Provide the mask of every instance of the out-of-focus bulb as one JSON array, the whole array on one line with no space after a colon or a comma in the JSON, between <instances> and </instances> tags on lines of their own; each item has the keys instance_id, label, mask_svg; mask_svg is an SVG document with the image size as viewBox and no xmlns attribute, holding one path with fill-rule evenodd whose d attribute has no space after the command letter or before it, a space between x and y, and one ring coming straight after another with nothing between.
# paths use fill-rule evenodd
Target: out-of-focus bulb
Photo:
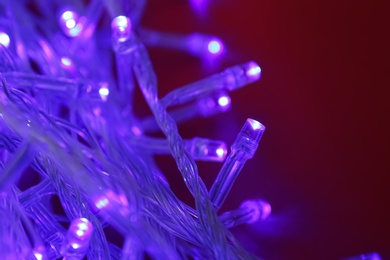
<instances>
[{"instance_id":1,"label":"out-of-focus bulb","mask_svg":"<svg viewBox=\"0 0 390 260\"><path fill-rule=\"evenodd\" d=\"M71 66L72 63L70 59L66 57L62 57L64 58L61 58L61 62L63 66L67 67Z\"/></svg>"},{"instance_id":2,"label":"out-of-focus bulb","mask_svg":"<svg viewBox=\"0 0 390 260\"><path fill-rule=\"evenodd\" d=\"M220 98L219 96L218 103L221 107L225 107L229 105L231 101L229 96L221 96Z\"/></svg>"},{"instance_id":3,"label":"out-of-focus bulb","mask_svg":"<svg viewBox=\"0 0 390 260\"><path fill-rule=\"evenodd\" d=\"M82 30L82 26L83 27L81 23L79 23L79 17L77 13L73 11L69 10L63 12L60 16L59 21L60 26L62 30L67 36L71 37L75 37L79 35Z\"/></svg>"},{"instance_id":4,"label":"out-of-focus bulb","mask_svg":"<svg viewBox=\"0 0 390 260\"><path fill-rule=\"evenodd\" d=\"M106 101L108 97L109 93L108 85L106 84L101 84L101 86L99 90L99 94L103 101Z\"/></svg>"},{"instance_id":5,"label":"out-of-focus bulb","mask_svg":"<svg viewBox=\"0 0 390 260\"><path fill-rule=\"evenodd\" d=\"M42 253L34 251L34 253L33 251L34 255L37 260L43 260L43 256Z\"/></svg>"},{"instance_id":6,"label":"out-of-focus bulb","mask_svg":"<svg viewBox=\"0 0 390 260\"><path fill-rule=\"evenodd\" d=\"M93 228L92 224L88 219L84 218L77 218L79 219L74 219L71 223L69 228L67 232L66 239L63 250L63 254L66 259L81 259L84 257L88 250L90 242L93 232Z\"/></svg>"},{"instance_id":7,"label":"out-of-focus bulb","mask_svg":"<svg viewBox=\"0 0 390 260\"><path fill-rule=\"evenodd\" d=\"M256 63L254 62L250 62L247 67L246 70L246 74L247 76L256 80L260 78L261 74L261 70L260 66Z\"/></svg>"},{"instance_id":8,"label":"out-of-focus bulb","mask_svg":"<svg viewBox=\"0 0 390 260\"><path fill-rule=\"evenodd\" d=\"M189 151L194 160L211 161L218 161L220 162L224 160L226 156L227 152L227 148L225 143L221 141L207 139L203 138L195 137L189 143L185 145L187 150L188 151Z\"/></svg>"},{"instance_id":9,"label":"out-of-focus bulb","mask_svg":"<svg viewBox=\"0 0 390 260\"><path fill-rule=\"evenodd\" d=\"M219 40L211 40L208 44L207 49L208 47L208 51L212 54L220 54L223 50L223 45L221 41Z\"/></svg>"},{"instance_id":10,"label":"out-of-focus bulb","mask_svg":"<svg viewBox=\"0 0 390 260\"><path fill-rule=\"evenodd\" d=\"M116 16L112 21L111 25L113 37L113 40L116 41L123 42L129 39L131 35L132 26L131 22L129 18L125 16Z\"/></svg>"},{"instance_id":11,"label":"out-of-focus bulb","mask_svg":"<svg viewBox=\"0 0 390 260\"><path fill-rule=\"evenodd\" d=\"M10 43L10 38L8 34L4 32L0 32L0 44L7 48L9 47Z\"/></svg>"},{"instance_id":12,"label":"out-of-focus bulb","mask_svg":"<svg viewBox=\"0 0 390 260\"><path fill-rule=\"evenodd\" d=\"M231 100L228 94L224 91L220 91L212 94L213 95L207 96L198 100L197 105L201 116L206 117L212 116L216 114L228 111L231 107Z\"/></svg>"},{"instance_id":13,"label":"out-of-focus bulb","mask_svg":"<svg viewBox=\"0 0 390 260\"><path fill-rule=\"evenodd\" d=\"M250 212L251 216L251 218L246 222L249 223L253 223L258 221L259 220L263 220L267 218L271 213L271 208L270 204L266 201L262 200L248 200L246 201L245 201L241 204L240 208Z\"/></svg>"}]
</instances>

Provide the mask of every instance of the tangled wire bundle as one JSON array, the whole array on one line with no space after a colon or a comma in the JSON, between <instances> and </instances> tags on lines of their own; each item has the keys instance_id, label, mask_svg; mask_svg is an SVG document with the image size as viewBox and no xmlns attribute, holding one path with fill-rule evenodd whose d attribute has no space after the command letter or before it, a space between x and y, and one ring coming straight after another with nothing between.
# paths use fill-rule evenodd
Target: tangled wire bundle
<instances>
[{"instance_id":1,"label":"tangled wire bundle","mask_svg":"<svg viewBox=\"0 0 390 260\"><path fill-rule=\"evenodd\" d=\"M229 68L222 72L172 91L162 98L158 97L156 77L145 45L177 49L195 56L218 55L223 51L223 44L217 37L201 34L182 35L159 32L143 28L139 24L146 2L142 0L114 1L106 0L74 1L66 6L61 0L45 1L25 1L10 1L1 5L0 60L1 82L0 101L0 169L0 254L8 259L82 259L86 256L90 259L141 259L146 256L159 259L249 259L254 257L242 249L229 231L231 227L264 219L271 213L270 205L262 200L247 200L237 209L217 215L242 167L254 155L265 128L261 123L250 118L246 121L228 155L225 142L198 137L184 141L178 133L177 123L198 116L211 116L230 109L230 99L227 93L259 80L262 71L255 61ZM188 189L195 199L195 209L178 199L154 161L155 154L172 154ZM209 192L197 173L196 160L225 162ZM139 87L154 117L140 119L133 112L133 91ZM107 241L103 228L110 226L125 238L122 248ZM24 189L17 183L35 173L39 175L36 182ZM58 196L65 214L59 214L53 207L52 198ZM153 138L148 134L161 130L166 138Z\"/></svg>"}]
</instances>

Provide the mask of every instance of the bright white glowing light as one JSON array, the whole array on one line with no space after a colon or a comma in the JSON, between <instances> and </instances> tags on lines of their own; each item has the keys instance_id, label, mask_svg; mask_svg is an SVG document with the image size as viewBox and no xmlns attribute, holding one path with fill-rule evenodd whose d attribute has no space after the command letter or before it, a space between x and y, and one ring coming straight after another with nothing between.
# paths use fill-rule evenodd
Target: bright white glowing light
<instances>
[{"instance_id":1,"label":"bright white glowing light","mask_svg":"<svg viewBox=\"0 0 390 260\"><path fill-rule=\"evenodd\" d=\"M125 16L119 16L115 18L114 18L112 22L112 26L114 30L116 27L119 31L123 32L127 30L130 30L131 24L130 19Z\"/></svg>"},{"instance_id":2,"label":"bright white glowing light","mask_svg":"<svg viewBox=\"0 0 390 260\"><path fill-rule=\"evenodd\" d=\"M34 255L37 260L42 260L43 259L43 255L39 252L34 251Z\"/></svg>"},{"instance_id":3,"label":"bright white glowing light","mask_svg":"<svg viewBox=\"0 0 390 260\"><path fill-rule=\"evenodd\" d=\"M8 35L9 34L3 33L5 32L0 32L0 44L7 48L8 48L10 43L10 39Z\"/></svg>"},{"instance_id":4,"label":"bright white glowing light","mask_svg":"<svg viewBox=\"0 0 390 260\"><path fill-rule=\"evenodd\" d=\"M71 64L72 63L70 59L66 57L62 57L61 60L61 62L64 66L69 67Z\"/></svg>"},{"instance_id":5,"label":"bright white glowing light","mask_svg":"<svg viewBox=\"0 0 390 260\"><path fill-rule=\"evenodd\" d=\"M257 130L262 128L262 124L259 122L255 120L251 119L248 120L254 130Z\"/></svg>"},{"instance_id":6,"label":"bright white glowing light","mask_svg":"<svg viewBox=\"0 0 390 260\"><path fill-rule=\"evenodd\" d=\"M73 18L74 16L73 12L69 11L65 11L62 15L62 18L65 20L69 20Z\"/></svg>"},{"instance_id":7,"label":"bright white glowing light","mask_svg":"<svg viewBox=\"0 0 390 260\"><path fill-rule=\"evenodd\" d=\"M217 153L218 157L222 158L225 154L225 150L223 148L218 148L216 151L216 155Z\"/></svg>"},{"instance_id":8,"label":"bright white glowing light","mask_svg":"<svg viewBox=\"0 0 390 260\"><path fill-rule=\"evenodd\" d=\"M247 71L246 74L249 76L256 76L260 74L261 73L261 69L260 67L256 65L257 66L254 66Z\"/></svg>"},{"instance_id":9,"label":"bright white glowing light","mask_svg":"<svg viewBox=\"0 0 390 260\"><path fill-rule=\"evenodd\" d=\"M76 24L75 20L71 19L70 19L65 22L67 23L65 23L67 28L71 29L75 27L76 25Z\"/></svg>"},{"instance_id":10,"label":"bright white glowing light","mask_svg":"<svg viewBox=\"0 0 390 260\"><path fill-rule=\"evenodd\" d=\"M88 228L88 227L87 223L83 222L80 223L76 226L80 229L78 230L84 231L82 230L87 230Z\"/></svg>"},{"instance_id":11,"label":"bright white glowing light","mask_svg":"<svg viewBox=\"0 0 390 260\"><path fill-rule=\"evenodd\" d=\"M72 248L76 249L80 247L80 245L76 243L73 243L71 244Z\"/></svg>"},{"instance_id":12,"label":"bright white glowing light","mask_svg":"<svg viewBox=\"0 0 390 260\"><path fill-rule=\"evenodd\" d=\"M71 37L75 37L79 35L83 28L82 24L79 19L78 14L75 12L67 10L60 17L59 22L61 27L63 31L66 35Z\"/></svg>"},{"instance_id":13,"label":"bright white glowing light","mask_svg":"<svg viewBox=\"0 0 390 260\"><path fill-rule=\"evenodd\" d=\"M213 54L217 54L221 52L222 48L222 46L221 42L216 40L213 40L209 42L208 47L208 51Z\"/></svg>"},{"instance_id":14,"label":"bright white glowing light","mask_svg":"<svg viewBox=\"0 0 390 260\"><path fill-rule=\"evenodd\" d=\"M85 232L81 230L77 230L76 233L77 236L80 237L84 236Z\"/></svg>"},{"instance_id":15,"label":"bright white glowing light","mask_svg":"<svg viewBox=\"0 0 390 260\"><path fill-rule=\"evenodd\" d=\"M103 85L105 86L102 86L99 90L99 94L104 102L105 101L106 101L109 94L109 88L108 90L107 86Z\"/></svg>"},{"instance_id":16,"label":"bright white glowing light","mask_svg":"<svg viewBox=\"0 0 390 260\"><path fill-rule=\"evenodd\" d=\"M223 96L218 99L218 104L223 107L227 106L227 104L228 106L230 102L230 98L226 96Z\"/></svg>"},{"instance_id":17,"label":"bright white glowing light","mask_svg":"<svg viewBox=\"0 0 390 260\"><path fill-rule=\"evenodd\" d=\"M100 200L96 203L96 207L99 209L100 209L108 205L109 202L107 198L104 198Z\"/></svg>"}]
</instances>

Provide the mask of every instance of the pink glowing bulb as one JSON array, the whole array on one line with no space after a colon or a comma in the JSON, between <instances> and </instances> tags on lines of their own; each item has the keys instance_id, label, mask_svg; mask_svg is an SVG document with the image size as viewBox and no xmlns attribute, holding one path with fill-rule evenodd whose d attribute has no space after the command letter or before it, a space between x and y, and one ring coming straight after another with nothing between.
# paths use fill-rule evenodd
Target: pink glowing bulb
<instances>
[{"instance_id":1,"label":"pink glowing bulb","mask_svg":"<svg viewBox=\"0 0 390 260\"><path fill-rule=\"evenodd\" d=\"M267 218L268 218L271 213L272 210L270 205L267 201L261 200L249 200L243 202L240 207L246 210L251 213L251 217L248 223L253 223L259 220L263 220Z\"/></svg>"}]
</instances>

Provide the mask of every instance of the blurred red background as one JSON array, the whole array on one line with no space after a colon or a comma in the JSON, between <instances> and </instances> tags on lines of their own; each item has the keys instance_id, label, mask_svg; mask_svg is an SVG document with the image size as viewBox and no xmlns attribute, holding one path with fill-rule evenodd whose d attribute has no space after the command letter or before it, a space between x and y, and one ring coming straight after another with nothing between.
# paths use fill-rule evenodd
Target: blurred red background
<instances>
[{"instance_id":1,"label":"blurred red background","mask_svg":"<svg viewBox=\"0 0 390 260\"><path fill-rule=\"evenodd\" d=\"M389 94L384 79L389 44L384 40L389 31L385 1L311 1L209 0L210 4L201 12L195 12L191 9L190 0L150 0L142 24L149 28L181 33L202 32L220 36L227 46L225 56L212 62L205 62L178 52L156 49L151 49L151 55L159 80L160 97L177 87L220 71L226 67L252 60L257 61L262 68L263 77L260 82L231 93L233 107L232 111L212 118L195 120L180 125L179 131L185 137L199 136L225 140L230 146L248 116L260 121L268 127L256 155L244 168L221 211L234 209L245 199L262 198L270 201L273 211L272 216L264 222L232 229L247 250L266 259L337 259L377 251L386 259L390 259L389 190ZM171 158L163 157L159 161L173 189L181 199L191 204L192 200ZM217 163L199 163L199 173L209 188L222 165ZM140 114L149 114L141 109Z\"/></svg>"}]
</instances>

